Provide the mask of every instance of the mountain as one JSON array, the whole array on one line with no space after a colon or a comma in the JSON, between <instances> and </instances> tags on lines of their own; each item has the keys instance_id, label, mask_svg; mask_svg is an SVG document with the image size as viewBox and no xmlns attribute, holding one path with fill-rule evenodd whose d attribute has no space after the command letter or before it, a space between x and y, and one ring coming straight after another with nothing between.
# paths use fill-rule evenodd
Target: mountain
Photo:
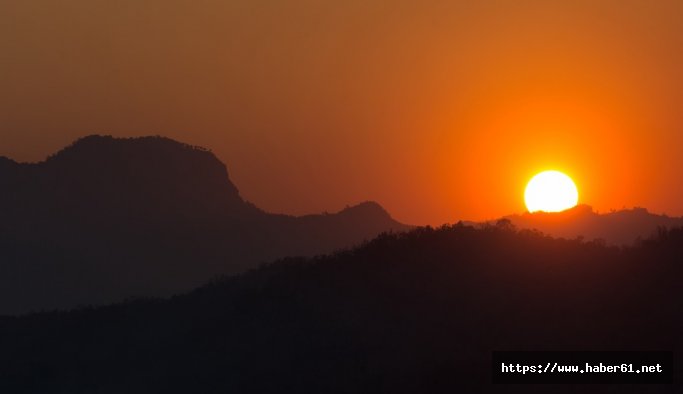
<instances>
[{"instance_id":1,"label":"mountain","mask_svg":"<svg viewBox=\"0 0 683 394\"><path fill-rule=\"evenodd\" d=\"M683 218L673 217L649 213L645 208L626 209L602 214L594 212L589 205L579 205L565 211L552 213L540 212L512 215L504 217L517 227L523 229L535 229L552 236L572 239L577 237L589 240L600 239L608 244L619 245L628 245L656 234L662 228L683 227Z\"/></svg>"},{"instance_id":2,"label":"mountain","mask_svg":"<svg viewBox=\"0 0 683 394\"><path fill-rule=\"evenodd\" d=\"M225 166L210 151L160 137L121 139L105 136L90 136L82 139L39 163L19 163L0 157L0 313L15 313L35 309L71 307L80 304L112 302L128 297L168 295L195 287L217 275L240 272L265 261L284 256L310 256L352 246L386 231L400 231L409 228L393 219L375 202L366 202L333 214L310 215L299 217L266 213L243 199L230 179Z\"/></svg>"},{"instance_id":3,"label":"mountain","mask_svg":"<svg viewBox=\"0 0 683 394\"><path fill-rule=\"evenodd\" d=\"M683 272L683 228L662 232L658 237L624 249L598 243L552 238L533 231L518 230L503 224L478 228L462 225L417 229L404 233L385 234L357 248L314 258L286 258L233 277L215 281L191 292L165 300L139 300L103 307L0 318L0 392L21 393L397 393L678 393L683 376L683 314L683 291L679 283ZM498 350L666 350L674 353L674 385L499 385L491 383L491 352Z\"/></svg>"}]
</instances>

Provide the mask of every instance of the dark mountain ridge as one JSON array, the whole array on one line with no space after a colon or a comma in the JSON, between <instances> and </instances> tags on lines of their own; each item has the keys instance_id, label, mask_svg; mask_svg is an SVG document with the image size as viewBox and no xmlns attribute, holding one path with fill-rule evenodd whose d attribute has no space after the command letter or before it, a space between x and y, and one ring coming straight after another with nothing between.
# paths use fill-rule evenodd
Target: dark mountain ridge
<instances>
[{"instance_id":1,"label":"dark mountain ridge","mask_svg":"<svg viewBox=\"0 0 683 394\"><path fill-rule=\"evenodd\" d=\"M552 213L541 212L512 215L504 217L517 227L525 229L535 229L552 236L572 239L577 237L589 240L599 239L609 244L620 245L630 245L640 240L656 235L660 228L683 227L683 218L652 214L647 209L638 207L605 213L596 213L589 205L579 205L573 208L560 212Z\"/></svg>"},{"instance_id":2,"label":"dark mountain ridge","mask_svg":"<svg viewBox=\"0 0 683 394\"><path fill-rule=\"evenodd\" d=\"M368 202L344 209L338 213L297 217L264 212L242 198L229 177L226 167L210 151L161 137L122 139L105 136L91 136L81 139L40 163L17 163L5 157L0 160L0 313L13 313L36 309L115 301L131 296L168 295L195 287L215 275L234 273L278 257L294 255L311 256L351 246L385 231L401 231L409 227L395 221L377 203Z\"/></svg>"},{"instance_id":3,"label":"dark mountain ridge","mask_svg":"<svg viewBox=\"0 0 683 394\"><path fill-rule=\"evenodd\" d=\"M255 213L256 209L243 201L236 188L229 180L225 166L209 151L183 144L161 137L147 137L132 139L115 139L111 137L92 136L83 138L40 163L6 165L0 168L3 192L0 196L6 205L6 198L14 198L16 211L3 210L4 214L14 213L18 219L23 220L38 208L42 209L34 219L54 220L46 213L69 215L101 217L106 216L113 220L136 215L167 215L181 217L195 217L215 215Z\"/></svg>"},{"instance_id":4,"label":"dark mountain ridge","mask_svg":"<svg viewBox=\"0 0 683 394\"><path fill-rule=\"evenodd\" d=\"M609 247L601 243L552 238L530 230L517 231L503 223L477 228L460 224L436 229L422 227L406 233L385 234L357 248L314 258L286 258L239 275L215 281L189 293L166 300L140 300L109 306L0 319L0 391L16 393L190 393L532 393L680 393L682 369L683 296L679 282L683 271L683 229L663 231L658 237L627 248ZM491 380L491 351L520 350L669 350L674 352L674 385L492 385Z\"/></svg>"}]
</instances>

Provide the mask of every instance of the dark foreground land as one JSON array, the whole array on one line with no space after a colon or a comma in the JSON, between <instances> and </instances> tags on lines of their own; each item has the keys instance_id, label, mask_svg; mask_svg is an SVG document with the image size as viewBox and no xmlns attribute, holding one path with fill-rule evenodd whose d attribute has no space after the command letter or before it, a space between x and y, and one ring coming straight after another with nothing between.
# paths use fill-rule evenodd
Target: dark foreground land
<instances>
[{"instance_id":1,"label":"dark foreground land","mask_svg":"<svg viewBox=\"0 0 683 394\"><path fill-rule=\"evenodd\" d=\"M438 229L422 228L403 234L385 234L358 248L319 258L287 258L238 276L218 280L192 292L166 300L139 300L105 307L0 318L0 393L421 393L444 392L456 393L507 392L571 393L577 392L638 393L682 392L680 385L560 385L528 386L491 384L491 351L497 350L674 350L675 382L682 382L683 308L683 230L662 231L657 238L629 248L606 247L601 243L549 238L532 231L517 231L506 222L480 229L458 225Z\"/></svg>"}]
</instances>

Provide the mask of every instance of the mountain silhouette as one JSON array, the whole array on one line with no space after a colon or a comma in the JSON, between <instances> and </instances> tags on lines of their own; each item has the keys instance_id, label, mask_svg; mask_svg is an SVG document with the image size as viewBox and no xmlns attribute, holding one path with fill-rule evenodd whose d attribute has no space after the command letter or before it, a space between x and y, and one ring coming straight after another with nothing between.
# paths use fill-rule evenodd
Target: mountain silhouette
<instances>
[{"instance_id":1,"label":"mountain silhouette","mask_svg":"<svg viewBox=\"0 0 683 394\"><path fill-rule=\"evenodd\" d=\"M332 214L294 216L266 213L243 199L229 177L225 166L210 151L161 137L119 139L107 136L88 136L39 163L19 163L0 157L0 314L116 301L126 297L168 295L195 287L216 275L237 273L266 261L285 256L311 256L354 245L385 231L401 231L409 227L392 219L384 209L374 202L366 202Z\"/></svg>"},{"instance_id":2,"label":"mountain silhouette","mask_svg":"<svg viewBox=\"0 0 683 394\"><path fill-rule=\"evenodd\" d=\"M577 237L589 240L600 239L608 244L619 245L629 245L640 240L648 238L654 235L663 228L683 227L683 218L677 218L649 213L645 208L626 209L602 214L594 212L592 207L583 204L561 212L548 213L544 212L527 213L503 217L521 229L535 229L552 236L572 239Z\"/></svg>"},{"instance_id":3,"label":"mountain silhouette","mask_svg":"<svg viewBox=\"0 0 683 394\"><path fill-rule=\"evenodd\" d=\"M552 238L535 231L518 230L502 222L478 228L461 224L382 235L360 247L314 258L286 258L233 277L217 280L184 295L165 300L137 300L104 307L0 318L0 392L16 393L302 393L679 393L683 367L681 356L683 324L680 278L683 273L683 229L667 230L630 248L609 247L602 243ZM491 385L491 352L498 350L669 350L674 352L674 385Z\"/></svg>"}]
</instances>

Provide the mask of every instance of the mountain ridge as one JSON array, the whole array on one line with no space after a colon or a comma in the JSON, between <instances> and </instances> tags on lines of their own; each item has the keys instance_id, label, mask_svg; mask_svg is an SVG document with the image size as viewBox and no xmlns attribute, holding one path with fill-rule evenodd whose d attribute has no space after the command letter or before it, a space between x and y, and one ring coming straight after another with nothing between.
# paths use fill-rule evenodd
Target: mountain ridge
<instances>
[{"instance_id":1,"label":"mountain ridge","mask_svg":"<svg viewBox=\"0 0 683 394\"><path fill-rule=\"evenodd\" d=\"M0 319L0 390L13 393L116 392L136 393L239 392L278 393L500 393L502 385L491 385L491 352L512 349L535 351L564 349L609 351L665 349L674 351L674 381L680 382L683 370L677 350L683 346L680 279L682 273L683 229L674 229L634 247L616 248L590 242L554 238L531 231L518 231L504 223L477 228L458 224L438 228L420 227L404 233L384 234L356 248L313 258L284 258L237 275L212 281L190 292L167 299L141 299L100 307ZM515 385L513 392L576 393L576 385ZM580 392L642 392L643 385L585 385ZM672 385L651 385L646 393L673 393Z\"/></svg>"},{"instance_id":2,"label":"mountain ridge","mask_svg":"<svg viewBox=\"0 0 683 394\"><path fill-rule=\"evenodd\" d=\"M551 236L567 238L582 238L588 240L601 240L609 244L618 245L629 245L654 235L662 228L683 227L683 218L650 213L646 208L637 207L604 213L595 212L591 206L585 204L581 204L567 210L559 212L545 212L525 213L505 216L501 219L507 219L514 225L523 229L536 229Z\"/></svg>"},{"instance_id":3,"label":"mountain ridge","mask_svg":"<svg viewBox=\"0 0 683 394\"><path fill-rule=\"evenodd\" d=\"M116 138L109 136L89 136L80 139L38 163L18 163L10 159L0 159L0 247L1 267L5 273L0 279L0 312L71 306L81 303L110 302L130 296L153 296L168 295L199 285L214 276L240 272L262 262L285 256L310 256L352 246L385 231L402 231L410 227L396 221L376 202L365 202L331 214L296 216L267 213L242 198L237 187L231 182L226 166L210 151L162 137Z\"/></svg>"}]
</instances>

